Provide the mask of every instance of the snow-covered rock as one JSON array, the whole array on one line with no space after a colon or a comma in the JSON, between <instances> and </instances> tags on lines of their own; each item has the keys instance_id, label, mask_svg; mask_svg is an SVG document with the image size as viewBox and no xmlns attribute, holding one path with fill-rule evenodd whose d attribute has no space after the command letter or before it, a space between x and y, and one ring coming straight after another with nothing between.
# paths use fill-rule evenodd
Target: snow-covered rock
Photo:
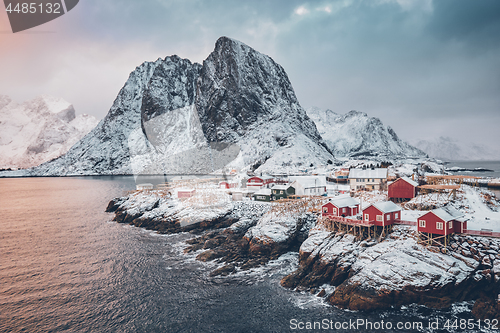
<instances>
[{"instance_id":1,"label":"snow-covered rock","mask_svg":"<svg viewBox=\"0 0 500 333\"><path fill-rule=\"evenodd\" d=\"M368 116L365 112L351 111L343 115L338 114L330 110L324 110L314 107L307 109L307 114L315 123L318 130L330 149L336 157L354 157L358 158L367 157L373 159L378 159L392 160L411 157L414 158L421 158L426 156L424 152L412 146L400 139L391 127L384 126L380 119Z\"/></svg>"},{"instance_id":2,"label":"snow-covered rock","mask_svg":"<svg viewBox=\"0 0 500 333\"><path fill-rule=\"evenodd\" d=\"M492 266L490 257L477 251L479 258L468 251L467 257L461 254L460 239L454 245L455 250L444 253L436 250L432 251L416 242L416 232L407 227L396 227L389 237L380 242L373 240L358 240L352 234L336 233L329 233L322 225L318 225L309 232L309 238L302 243L300 250L300 266L298 270L282 279L282 286L306 290L328 284L336 287L333 293L327 297L331 304L355 310L382 309L406 304L417 303L435 307L445 307L456 301L478 297L480 288L489 288L493 286L488 268ZM476 240L470 244L482 244ZM488 241L487 248L493 245Z\"/></svg>"},{"instance_id":3,"label":"snow-covered rock","mask_svg":"<svg viewBox=\"0 0 500 333\"><path fill-rule=\"evenodd\" d=\"M65 100L48 96L41 96L20 104L13 101L7 96L0 96L0 169L15 168L29 168L59 157L65 153L78 141L97 125L97 120L93 117L85 114L77 115L73 106Z\"/></svg>"}]
</instances>

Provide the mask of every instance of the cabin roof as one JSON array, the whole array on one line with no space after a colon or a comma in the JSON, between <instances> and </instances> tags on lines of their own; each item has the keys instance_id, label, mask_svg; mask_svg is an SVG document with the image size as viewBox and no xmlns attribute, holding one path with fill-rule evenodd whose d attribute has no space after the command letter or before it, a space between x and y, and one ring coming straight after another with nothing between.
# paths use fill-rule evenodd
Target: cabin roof
<instances>
[{"instance_id":1,"label":"cabin roof","mask_svg":"<svg viewBox=\"0 0 500 333\"><path fill-rule=\"evenodd\" d=\"M266 189L261 189L258 191L253 194L255 195L266 195L270 196L271 194L271 189L270 189L264 188Z\"/></svg>"},{"instance_id":2,"label":"cabin roof","mask_svg":"<svg viewBox=\"0 0 500 333\"><path fill-rule=\"evenodd\" d=\"M408 177L400 177L402 178L398 178L403 180L405 181L411 185L415 187L419 186L419 184L413 180ZM398 180L394 181L395 182Z\"/></svg>"},{"instance_id":3,"label":"cabin roof","mask_svg":"<svg viewBox=\"0 0 500 333\"><path fill-rule=\"evenodd\" d=\"M373 204L368 207L373 206L383 213L389 213L399 211L402 209L399 206L394 203L390 201L384 201L382 202L378 202Z\"/></svg>"},{"instance_id":4,"label":"cabin roof","mask_svg":"<svg viewBox=\"0 0 500 333\"><path fill-rule=\"evenodd\" d=\"M274 177L266 175L267 176L255 176L248 178L250 179L254 178L258 178L264 180L274 179Z\"/></svg>"},{"instance_id":5,"label":"cabin roof","mask_svg":"<svg viewBox=\"0 0 500 333\"><path fill-rule=\"evenodd\" d=\"M430 211L433 213L444 221L449 222L447 221L456 220L464 216L465 215L451 206L446 206Z\"/></svg>"},{"instance_id":6,"label":"cabin roof","mask_svg":"<svg viewBox=\"0 0 500 333\"><path fill-rule=\"evenodd\" d=\"M325 187L326 185L326 177L312 176L290 176L289 179L291 182L295 182L299 183L302 187L307 188L321 187Z\"/></svg>"},{"instance_id":7,"label":"cabin roof","mask_svg":"<svg viewBox=\"0 0 500 333\"><path fill-rule=\"evenodd\" d=\"M272 187L273 191L274 189L279 190L286 190L292 185L274 185L276 186Z\"/></svg>"},{"instance_id":8,"label":"cabin roof","mask_svg":"<svg viewBox=\"0 0 500 333\"><path fill-rule=\"evenodd\" d=\"M192 188L191 188L180 188L176 191L181 192L192 192L196 190Z\"/></svg>"},{"instance_id":9,"label":"cabin roof","mask_svg":"<svg viewBox=\"0 0 500 333\"><path fill-rule=\"evenodd\" d=\"M350 197L343 197L341 198L332 199L328 202L330 202L334 205L339 208L348 207L359 205L359 201L357 199Z\"/></svg>"},{"instance_id":10,"label":"cabin roof","mask_svg":"<svg viewBox=\"0 0 500 333\"><path fill-rule=\"evenodd\" d=\"M349 178L368 178L383 179L387 178L387 169L385 168L375 168L373 169L351 169L349 173Z\"/></svg>"}]
</instances>

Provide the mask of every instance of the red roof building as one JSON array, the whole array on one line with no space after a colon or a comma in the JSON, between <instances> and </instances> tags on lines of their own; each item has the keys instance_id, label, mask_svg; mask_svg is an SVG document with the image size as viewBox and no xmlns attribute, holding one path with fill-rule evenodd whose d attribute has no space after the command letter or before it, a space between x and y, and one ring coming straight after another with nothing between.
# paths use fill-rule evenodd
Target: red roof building
<instances>
[{"instance_id":1,"label":"red roof building","mask_svg":"<svg viewBox=\"0 0 500 333\"><path fill-rule=\"evenodd\" d=\"M418 231L421 232L446 236L455 233L463 233L467 228L467 223L465 219L463 219L463 214L450 206L433 210L425 214L418 219Z\"/></svg>"},{"instance_id":2,"label":"red roof building","mask_svg":"<svg viewBox=\"0 0 500 333\"><path fill-rule=\"evenodd\" d=\"M195 189L180 189L177 191L177 195L179 199L191 198L192 197L195 195L196 191Z\"/></svg>"},{"instance_id":3,"label":"red roof building","mask_svg":"<svg viewBox=\"0 0 500 333\"><path fill-rule=\"evenodd\" d=\"M329 202L322 206L322 217L335 216L340 216L344 217L349 216L356 216L359 212L359 205L360 205L359 201L351 197L342 197L344 198L331 199Z\"/></svg>"},{"instance_id":4,"label":"red roof building","mask_svg":"<svg viewBox=\"0 0 500 333\"><path fill-rule=\"evenodd\" d=\"M219 187L222 189L238 188L238 183L230 183L226 181L220 181L219 183Z\"/></svg>"},{"instance_id":5,"label":"red roof building","mask_svg":"<svg viewBox=\"0 0 500 333\"><path fill-rule=\"evenodd\" d=\"M247 188L250 189L254 189L269 188L270 184L274 183L274 178L270 176L255 176L250 178L249 178L247 182Z\"/></svg>"},{"instance_id":6,"label":"red roof building","mask_svg":"<svg viewBox=\"0 0 500 333\"><path fill-rule=\"evenodd\" d=\"M363 220L366 222L372 222L378 226L386 226L391 225L396 221L401 219L401 208L397 205L390 201L376 203L369 206L363 210Z\"/></svg>"},{"instance_id":7,"label":"red roof building","mask_svg":"<svg viewBox=\"0 0 500 333\"><path fill-rule=\"evenodd\" d=\"M388 185L388 198L393 201L407 200L413 198L417 195L417 191L418 183L406 177L403 177L396 180Z\"/></svg>"}]
</instances>

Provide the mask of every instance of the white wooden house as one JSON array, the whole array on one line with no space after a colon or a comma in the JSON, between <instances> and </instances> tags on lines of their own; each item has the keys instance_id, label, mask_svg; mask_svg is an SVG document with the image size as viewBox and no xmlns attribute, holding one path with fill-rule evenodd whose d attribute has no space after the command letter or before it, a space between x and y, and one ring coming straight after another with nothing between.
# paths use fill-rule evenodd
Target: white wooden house
<instances>
[{"instance_id":1,"label":"white wooden house","mask_svg":"<svg viewBox=\"0 0 500 333\"><path fill-rule=\"evenodd\" d=\"M349 175L349 180L350 188L351 192L362 190L383 190L387 183L387 175L388 173L386 168L369 168L365 169L351 169Z\"/></svg>"},{"instance_id":2,"label":"white wooden house","mask_svg":"<svg viewBox=\"0 0 500 333\"><path fill-rule=\"evenodd\" d=\"M326 176L290 176L289 180L291 183L291 187L295 188L295 195L316 196L322 196L326 195L327 191L326 187L327 183L326 180Z\"/></svg>"}]
</instances>

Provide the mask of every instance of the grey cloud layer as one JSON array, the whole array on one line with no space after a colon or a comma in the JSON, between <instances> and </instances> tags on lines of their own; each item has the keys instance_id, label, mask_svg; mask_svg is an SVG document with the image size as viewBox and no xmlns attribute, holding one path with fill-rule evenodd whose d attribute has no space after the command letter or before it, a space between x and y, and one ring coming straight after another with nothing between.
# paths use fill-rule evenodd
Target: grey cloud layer
<instances>
[{"instance_id":1,"label":"grey cloud layer","mask_svg":"<svg viewBox=\"0 0 500 333\"><path fill-rule=\"evenodd\" d=\"M151 60L175 53L199 62L207 56L218 36L225 35L238 39L271 56L286 69L303 107L315 105L341 113L356 109L381 118L395 129L404 140L447 135L480 142L499 142L500 138L497 129L500 117L500 0L443 0L313 1L143 1L107 1L87 0L81 2L69 20L54 23L53 28L64 31L45 43L33 43L32 52L38 54L41 62L53 67L52 58L58 58L59 69L49 74L45 71L33 71L38 77L17 79L13 70L0 86L3 92L26 89L33 95L43 92L43 88L50 87L52 93L71 99L79 111L101 116L105 114L127 74L143 60ZM93 64L99 71L107 85L92 84L94 74ZM19 70L29 71L32 64L15 63ZM77 52L81 59L77 64L66 60ZM73 73L78 94L67 81ZM22 80L36 79L36 86ZM66 80L55 80L63 73ZM5 84L10 79L16 86Z\"/></svg>"}]
</instances>

